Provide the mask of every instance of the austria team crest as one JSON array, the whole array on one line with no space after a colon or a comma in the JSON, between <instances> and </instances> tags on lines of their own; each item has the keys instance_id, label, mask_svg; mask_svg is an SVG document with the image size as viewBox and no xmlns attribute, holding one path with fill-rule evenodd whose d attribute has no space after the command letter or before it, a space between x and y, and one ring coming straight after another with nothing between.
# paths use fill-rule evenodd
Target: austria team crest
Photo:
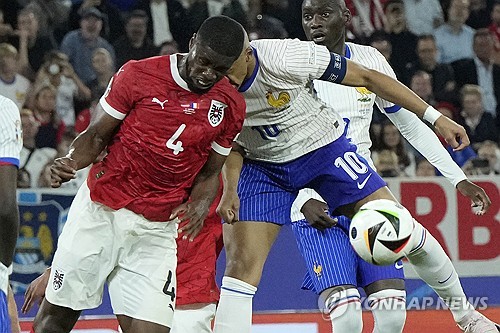
<instances>
[{"instance_id":1,"label":"austria team crest","mask_svg":"<svg viewBox=\"0 0 500 333\"><path fill-rule=\"evenodd\" d=\"M227 105L221 102L212 99L210 108L208 114L208 119L211 126L214 127L218 126L222 121L224 116L224 111L227 106Z\"/></svg>"}]
</instances>

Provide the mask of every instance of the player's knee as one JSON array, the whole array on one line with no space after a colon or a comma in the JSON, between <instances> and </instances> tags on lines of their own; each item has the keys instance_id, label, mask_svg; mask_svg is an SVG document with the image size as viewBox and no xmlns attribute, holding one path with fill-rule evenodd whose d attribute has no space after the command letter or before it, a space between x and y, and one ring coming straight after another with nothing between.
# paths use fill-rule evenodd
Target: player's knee
<instances>
[{"instance_id":1,"label":"player's knee","mask_svg":"<svg viewBox=\"0 0 500 333\"><path fill-rule=\"evenodd\" d=\"M255 286L259 284L262 274L263 267L264 263L257 259L247 255L243 255L235 258L227 259L226 264L226 268L225 275L233 277Z\"/></svg>"}]
</instances>

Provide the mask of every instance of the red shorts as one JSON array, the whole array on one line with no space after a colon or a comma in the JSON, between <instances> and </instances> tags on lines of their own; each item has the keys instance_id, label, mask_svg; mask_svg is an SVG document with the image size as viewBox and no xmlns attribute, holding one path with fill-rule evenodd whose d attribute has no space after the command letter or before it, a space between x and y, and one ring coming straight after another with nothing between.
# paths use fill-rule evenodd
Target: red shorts
<instances>
[{"instance_id":1,"label":"red shorts","mask_svg":"<svg viewBox=\"0 0 500 333\"><path fill-rule=\"evenodd\" d=\"M211 303L219 301L219 289L216 283L216 262L223 246L221 218L214 212L220 200L220 195L214 202L211 208L208 216L201 231L193 241L183 240L181 236L177 240L177 291L176 306L200 303Z\"/></svg>"}]
</instances>

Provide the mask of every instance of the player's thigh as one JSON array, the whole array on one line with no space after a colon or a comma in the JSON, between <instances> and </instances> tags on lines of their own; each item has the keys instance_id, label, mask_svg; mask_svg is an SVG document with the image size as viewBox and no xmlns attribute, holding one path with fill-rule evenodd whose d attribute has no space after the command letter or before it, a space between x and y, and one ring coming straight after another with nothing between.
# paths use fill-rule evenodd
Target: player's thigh
<instances>
[{"instance_id":1,"label":"player's thigh","mask_svg":"<svg viewBox=\"0 0 500 333\"><path fill-rule=\"evenodd\" d=\"M256 286L260 281L263 267L271 248L279 233L281 226L276 224L251 221L241 221L231 225L227 224L223 224L223 233L226 256L226 268L225 275L242 280L248 283Z\"/></svg>"},{"instance_id":2,"label":"player's thigh","mask_svg":"<svg viewBox=\"0 0 500 333\"><path fill-rule=\"evenodd\" d=\"M211 327L213 319L214 319L216 310L216 303L202 303L200 304L193 304L186 306L177 307L174 316L171 333L211 333L212 331Z\"/></svg>"},{"instance_id":3,"label":"player's thigh","mask_svg":"<svg viewBox=\"0 0 500 333\"><path fill-rule=\"evenodd\" d=\"M316 190L327 202L330 210L352 218L352 212L347 208L353 205L376 192L387 185L385 182L362 156L356 153L356 147L349 142L345 137L341 137L333 143L323 148L323 162L321 173L307 184L307 186Z\"/></svg>"},{"instance_id":4,"label":"player's thigh","mask_svg":"<svg viewBox=\"0 0 500 333\"><path fill-rule=\"evenodd\" d=\"M90 192L85 182L76 195L70 208L67 221L58 240L58 245L53 259L51 272L46 291L46 298L52 304L70 308L74 310L80 310L97 307L101 303L103 287L107 277L114 268L114 252L115 238L113 227L114 211L102 205L94 203L90 198Z\"/></svg>"},{"instance_id":5,"label":"player's thigh","mask_svg":"<svg viewBox=\"0 0 500 333\"><path fill-rule=\"evenodd\" d=\"M152 323L164 327L171 327L173 314L175 307L176 287L176 245L177 225L173 222L149 222L141 216L130 212L130 214L122 219L126 222L116 220L115 229L122 229L120 241L121 245L120 254L117 260L117 266L110 275L108 280L111 302L115 314L127 316L133 318L131 327L137 327L151 326L147 323Z\"/></svg>"},{"instance_id":6,"label":"player's thigh","mask_svg":"<svg viewBox=\"0 0 500 333\"><path fill-rule=\"evenodd\" d=\"M305 219L292 224L292 229L296 238L299 250L305 260L307 271L305 280L301 288L311 290L319 295L322 291L332 287L346 285L357 285L357 257L353 250L348 237L344 230L338 227L334 227L321 231L314 228L309 225Z\"/></svg>"}]
</instances>

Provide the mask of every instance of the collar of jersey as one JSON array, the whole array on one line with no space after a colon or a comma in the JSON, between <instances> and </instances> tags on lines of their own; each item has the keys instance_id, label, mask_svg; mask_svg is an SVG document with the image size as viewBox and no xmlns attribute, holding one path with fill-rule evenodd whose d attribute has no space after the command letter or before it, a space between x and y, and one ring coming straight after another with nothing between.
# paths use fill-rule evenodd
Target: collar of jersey
<instances>
[{"instance_id":1,"label":"collar of jersey","mask_svg":"<svg viewBox=\"0 0 500 333\"><path fill-rule=\"evenodd\" d=\"M346 43L345 46L345 58L350 59L351 57L351 51L348 45Z\"/></svg>"},{"instance_id":2,"label":"collar of jersey","mask_svg":"<svg viewBox=\"0 0 500 333\"><path fill-rule=\"evenodd\" d=\"M242 84L238 90L240 92L244 92L248 90L253 83L256 77L260 66L258 57L257 52L257 50L252 46L253 53L256 60L256 64L251 76L247 79L244 80Z\"/></svg>"},{"instance_id":3,"label":"collar of jersey","mask_svg":"<svg viewBox=\"0 0 500 333\"><path fill-rule=\"evenodd\" d=\"M181 77L177 66L177 54L175 53L171 55L170 56L170 68L172 76L177 85L184 89L188 91L191 91L188 86L184 79Z\"/></svg>"}]
</instances>

